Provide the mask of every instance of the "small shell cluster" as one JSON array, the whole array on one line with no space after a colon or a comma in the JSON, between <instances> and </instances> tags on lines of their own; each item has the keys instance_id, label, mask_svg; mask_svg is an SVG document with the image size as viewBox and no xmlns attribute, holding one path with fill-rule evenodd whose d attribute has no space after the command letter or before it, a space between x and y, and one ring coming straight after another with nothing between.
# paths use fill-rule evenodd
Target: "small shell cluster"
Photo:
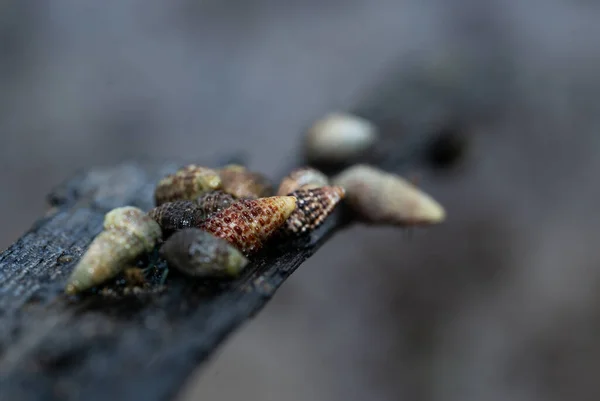
<instances>
[{"instance_id":1,"label":"small shell cluster","mask_svg":"<svg viewBox=\"0 0 600 401\"><path fill-rule=\"evenodd\" d=\"M194 277L237 277L248 263L248 259L238 250L223 239L214 236L205 231L195 228L188 228L177 232L167 240L161 249L161 254L169 264L185 274Z\"/></svg>"},{"instance_id":2,"label":"small shell cluster","mask_svg":"<svg viewBox=\"0 0 600 401\"><path fill-rule=\"evenodd\" d=\"M249 263L248 258L263 248L272 237L307 234L321 225L342 201L346 201L356 220L369 224L406 225L438 223L445 218L445 211L436 201L399 177L365 165L357 165L346 170L331 180L318 170L308 167L296 169L283 179L275 197L270 182L263 175L247 170L244 166L230 165L218 170L194 165L190 165L161 180L155 191L156 207L146 213L137 208L129 206L115 209L105 215L104 230L95 238L70 277L66 289L67 294L74 294L96 286L123 272L126 282L140 284L144 279L144 270L133 266L140 256L150 253L164 239L159 254L173 268L191 277L237 277Z\"/></svg>"},{"instance_id":3,"label":"small shell cluster","mask_svg":"<svg viewBox=\"0 0 600 401\"><path fill-rule=\"evenodd\" d=\"M220 189L222 185L221 177L218 172L212 169L191 164L164 178L159 182L155 190L155 202L157 206L167 202L171 202L177 200L194 200L204 193L215 190Z\"/></svg>"},{"instance_id":4,"label":"small shell cluster","mask_svg":"<svg viewBox=\"0 0 600 401\"><path fill-rule=\"evenodd\" d=\"M379 139L377 128L370 122L355 115L344 113L332 113L315 122L306 133L304 146L305 156L309 162L318 164L329 163L348 163L371 150Z\"/></svg>"},{"instance_id":5,"label":"small shell cluster","mask_svg":"<svg viewBox=\"0 0 600 401\"><path fill-rule=\"evenodd\" d=\"M442 222L445 218L445 210L441 205L428 195L407 181L398 176L367 165L356 165L345 170L332 180L335 184L343 187L346 191L346 203L354 213L355 218L364 223L374 225L384 225L403 226L436 224Z\"/></svg>"},{"instance_id":6,"label":"small shell cluster","mask_svg":"<svg viewBox=\"0 0 600 401\"><path fill-rule=\"evenodd\" d=\"M128 206L114 209L106 214L104 221L104 230L94 239L69 278L65 289L68 294L74 294L98 285L105 281L118 275L140 256L152 250L162 234L160 226L139 208Z\"/></svg>"}]
</instances>

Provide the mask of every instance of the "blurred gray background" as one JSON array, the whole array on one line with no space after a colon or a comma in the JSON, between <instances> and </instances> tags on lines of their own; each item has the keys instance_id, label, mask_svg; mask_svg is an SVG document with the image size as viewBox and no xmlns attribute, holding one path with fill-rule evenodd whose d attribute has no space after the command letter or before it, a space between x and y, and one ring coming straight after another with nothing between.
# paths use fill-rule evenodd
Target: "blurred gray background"
<instances>
[{"instance_id":1,"label":"blurred gray background","mask_svg":"<svg viewBox=\"0 0 600 401\"><path fill-rule=\"evenodd\" d=\"M436 400L600 400L600 294L600 251L597 244L600 229L598 172L600 167L600 5L592 1L490 0L306 0L302 2L265 0L128 0L35 2L31 0L1 0L0 5L0 220L0 244L3 249L18 237L45 211L45 196L51 188L80 169L132 159L204 159L242 149L248 153L251 167L275 175L287 168L298 147L302 130L321 114L359 104L363 92L386 77L401 76L408 65L455 91L474 117L487 112L493 117L467 124L473 143L466 162L449 175L424 174L421 186L446 206L449 217L444 225L414 232L358 227L339 234L291 277L266 309L228 341L208 367L189 379L180 400Z\"/></svg>"}]
</instances>

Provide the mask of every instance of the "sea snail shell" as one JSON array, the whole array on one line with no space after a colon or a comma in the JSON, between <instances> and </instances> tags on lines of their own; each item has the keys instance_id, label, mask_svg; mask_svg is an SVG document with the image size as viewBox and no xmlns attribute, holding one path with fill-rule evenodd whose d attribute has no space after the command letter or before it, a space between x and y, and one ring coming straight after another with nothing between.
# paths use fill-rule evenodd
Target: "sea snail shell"
<instances>
[{"instance_id":1,"label":"sea snail shell","mask_svg":"<svg viewBox=\"0 0 600 401\"><path fill-rule=\"evenodd\" d=\"M376 127L370 122L355 115L343 113L331 113L313 124L308 131L305 138L305 155L308 161L312 163L346 163L355 159L365 153L373 147L377 141L379 136Z\"/></svg>"},{"instance_id":2,"label":"sea snail shell","mask_svg":"<svg viewBox=\"0 0 600 401\"><path fill-rule=\"evenodd\" d=\"M226 241L200 229L188 228L173 234L161 247L161 255L165 258L169 265L187 275L195 277L237 277L248 263L247 259L235 248Z\"/></svg>"},{"instance_id":3,"label":"sea snail shell","mask_svg":"<svg viewBox=\"0 0 600 401\"><path fill-rule=\"evenodd\" d=\"M104 230L94 239L68 279L66 290L66 294L74 294L98 285L120 273L141 255L152 250L162 234L159 225L140 209L130 206L114 209L106 214L104 221Z\"/></svg>"},{"instance_id":4,"label":"sea snail shell","mask_svg":"<svg viewBox=\"0 0 600 401\"><path fill-rule=\"evenodd\" d=\"M292 196L276 196L251 200L239 200L228 208L209 217L199 228L227 241L247 256L261 249L264 243L284 224L296 207L296 198Z\"/></svg>"},{"instance_id":5,"label":"sea snail shell","mask_svg":"<svg viewBox=\"0 0 600 401\"><path fill-rule=\"evenodd\" d=\"M308 189L322 187L329 184L329 180L327 176L318 170L310 167L302 167L292 171L292 172L281 181L277 194L277 195L282 196L287 195L299 189Z\"/></svg>"},{"instance_id":6,"label":"sea snail shell","mask_svg":"<svg viewBox=\"0 0 600 401\"><path fill-rule=\"evenodd\" d=\"M222 190L230 194L239 199L254 199L273 195L273 188L269 180L262 174L247 170L245 167L237 165L229 165L219 170L219 174L222 181Z\"/></svg>"},{"instance_id":7,"label":"sea snail shell","mask_svg":"<svg viewBox=\"0 0 600 401\"><path fill-rule=\"evenodd\" d=\"M168 237L176 231L186 228L197 227L209 216L196 202L187 200L177 201L164 203L154 208L148 212L149 216L161 226L164 238Z\"/></svg>"},{"instance_id":8,"label":"sea snail shell","mask_svg":"<svg viewBox=\"0 0 600 401\"><path fill-rule=\"evenodd\" d=\"M439 203L407 181L398 176L367 165L356 165L345 170L331 180L336 184L346 189L346 203L355 215L357 219L367 224L404 226L415 225L424 225L440 223L445 219L445 210Z\"/></svg>"},{"instance_id":9,"label":"sea snail shell","mask_svg":"<svg viewBox=\"0 0 600 401\"><path fill-rule=\"evenodd\" d=\"M344 198L345 194L344 188L337 186L326 186L321 188L303 189L291 193L290 195L296 197L296 209L291 215L286 222L284 230L290 233L298 234L310 232L320 226L333 211L338 203Z\"/></svg>"},{"instance_id":10,"label":"sea snail shell","mask_svg":"<svg viewBox=\"0 0 600 401\"><path fill-rule=\"evenodd\" d=\"M179 200L194 200L204 193L210 191L220 189L222 184L220 176L215 170L191 164L185 167L159 181L155 190L155 204L159 206L164 203Z\"/></svg>"}]
</instances>

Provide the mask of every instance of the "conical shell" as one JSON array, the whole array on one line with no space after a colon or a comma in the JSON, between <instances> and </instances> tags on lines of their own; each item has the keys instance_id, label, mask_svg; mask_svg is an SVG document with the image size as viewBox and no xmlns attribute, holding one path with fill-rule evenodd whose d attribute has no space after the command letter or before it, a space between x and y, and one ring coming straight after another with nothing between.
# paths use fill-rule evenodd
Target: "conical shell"
<instances>
[{"instance_id":1,"label":"conical shell","mask_svg":"<svg viewBox=\"0 0 600 401\"><path fill-rule=\"evenodd\" d=\"M327 176L318 170L310 167L303 167L294 170L282 180L276 195L282 196L291 194L291 193L300 189L308 189L326 186L329 184L329 180Z\"/></svg>"},{"instance_id":2,"label":"conical shell","mask_svg":"<svg viewBox=\"0 0 600 401\"><path fill-rule=\"evenodd\" d=\"M305 155L309 161L317 163L341 163L349 162L371 149L378 139L378 135L376 127L368 121L355 115L343 113L332 113L314 123L312 127L308 130L305 140Z\"/></svg>"},{"instance_id":3,"label":"conical shell","mask_svg":"<svg viewBox=\"0 0 600 401\"><path fill-rule=\"evenodd\" d=\"M174 234L161 248L161 254L170 266L187 275L197 277L237 277L249 262L244 255L226 241L200 229L191 228L182 230Z\"/></svg>"},{"instance_id":4,"label":"conical shell","mask_svg":"<svg viewBox=\"0 0 600 401\"><path fill-rule=\"evenodd\" d=\"M261 174L250 171L243 167L238 165L229 165L219 170L219 174L222 181L222 190L230 194L239 199L254 199L273 195L273 188L269 180Z\"/></svg>"},{"instance_id":5,"label":"conical shell","mask_svg":"<svg viewBox=\"0 0 600 401\"><path fill-rule=\"evenodd\" d=\"M343 187L346 191L346 202L360 221L369 224L405 226L412 225L423 225L439 223L445 219L445 210L439 203L407 181L400 177L366 165L357 165L346 170L332 180L335 184Z\"/></svg>"},{"instance_id":6,"label":"conical shell","mask_svg":"<svg viewBox=\"0 0 600 401\"><path fill-rule=\"evenodd\" d=\"M164 238L168 237L176 231L186 228L197 227L210 215L194 201L183 200L165 203L152 209L148 214L151 218L159 224L162 230Z\"/></svg>"},{"instance_id":7,"label":"conical shell","mask_svg":"<svg viewBox=\"0 0 600 401\"><path fill-rule=\"evenodd\" d=\"M296 209L290 216L286 222L285 229L288 233L300 234L309 232L320 226L333 211L337 204L344 198L345 192L343 188L339 186L326 186L324 187L299 190L291 193L290 195L296 197Z\"/></svg>"},{"instance_id":8,"label":"conical shell","mask_svg":"<svg viewBox=\"0 0 600 401\"><path fill-rule=\"evenodd\" d=\"M222 184L221 180L217 171L208 168L195 165L189 165L162 179L158 184L155 190L155 203L158 206L164 203L179 200L193 200L206 192L220 189Z\"/></svg>"},{"instance_id":9,"label":"conical shell","mask_svg":"<svg viewBox=\"0 0 600 401\"><path fill-rule=\"evenodd\" d=\"M228 208L212 216L203 223L200 228L218 237L226 240L247 256L259 250L267 239L284 224L296 207L296 198L292 196L286 196L280 197L277 196L252 200L242 200L238 201Z\"/></svg>"},{"instance_id":10,"label":"conical shell","mask_svg":"<svg viewBox=\"0 0 600 401\"><path fill-rule=\"evenodd\" d=\"M100 284L120 273L141 255L152 250L161 235L160 227L141 210L133 207L123 207L112 210L105 216L104 225L105 229L94 239L72 273L67 283L66 292L71 295Z\"/></svg>"}]
</instances>

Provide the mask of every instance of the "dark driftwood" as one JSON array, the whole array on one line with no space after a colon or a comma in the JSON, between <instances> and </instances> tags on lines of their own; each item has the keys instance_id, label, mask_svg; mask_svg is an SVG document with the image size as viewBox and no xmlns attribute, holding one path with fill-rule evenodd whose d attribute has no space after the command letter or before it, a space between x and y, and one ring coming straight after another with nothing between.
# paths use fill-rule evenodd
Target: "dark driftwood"
<instances>
[{"instance_id":1,"label":"dark driftwood","mask_svg":"<svg viewBox=\"0 0 600 401\"><path fill-rule=\"evenodd\" d=\"M69 298L62 293L66 278L91 240L101 231L104 214L113 207L132 205L148 210L151 206L153 186L159 178L178 167L174 165L161 166L126 164L121 166L84 173L63 185L50 195L51 210L33 228L0 256L0 398L10 400L70 400L83 398L87 400L168 400L174 395L190 372L209 356L228 334L261 309L287 277L322 245L340 224L342 210L334 215L317 231L307 238L282 243L275 243L255 259L242 278L233 282L190 280L170 273L163 291L109 298L98 294Z\"/></svg>"}]
</instances>

